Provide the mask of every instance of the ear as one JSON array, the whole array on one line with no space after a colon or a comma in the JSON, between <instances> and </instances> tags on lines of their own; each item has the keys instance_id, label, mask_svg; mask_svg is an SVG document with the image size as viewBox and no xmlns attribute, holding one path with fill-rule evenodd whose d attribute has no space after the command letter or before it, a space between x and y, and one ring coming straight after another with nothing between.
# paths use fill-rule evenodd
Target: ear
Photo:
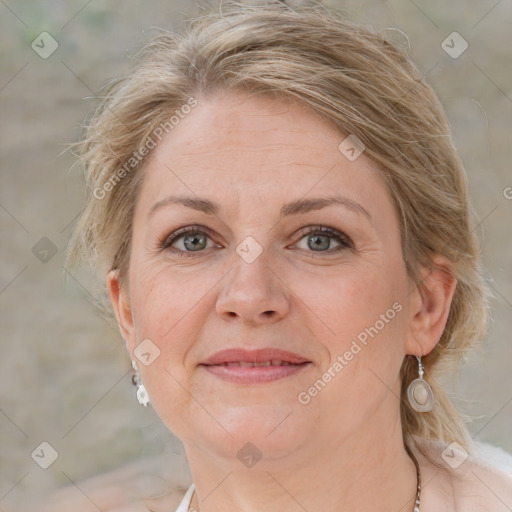
<instances>
[{"instance_id":1,"label":"ear","mask_svg":"<svg viewBox=\"0 0 512 512\"><path fill-rule=\"evenodd\" d=\"M437 255L431 258L433 263L432 268L421 268L422 280L410 294L410 303L411 319L406 344L406 353L412 355L425 356L433 350L444 332L456 286L456 280L451 271L451 264L447 258Z\"/></svg>"},{"instance_id":2,"label":"ear","mask_svg":"<svg viewBox=\"0 0 512 512\"><path fill-rule=\"evenodd\" d=\"M128 293L126 291L121 285L118 275L118 270L112 270L108 273L106 281L109 297L113 307L121 334L124 340L130 354L136 346L135 339L135 332L132 312Z\"/></svg>"}]
</instances>

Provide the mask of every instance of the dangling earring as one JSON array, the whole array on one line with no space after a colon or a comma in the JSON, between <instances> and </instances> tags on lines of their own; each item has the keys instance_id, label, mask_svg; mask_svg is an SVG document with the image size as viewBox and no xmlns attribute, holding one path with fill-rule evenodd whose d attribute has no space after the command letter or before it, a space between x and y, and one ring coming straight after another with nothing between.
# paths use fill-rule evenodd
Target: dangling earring
<instances>
[{"instance_id":1,"label":"dangling earring","mask_svg":"<svg viewBox=\"0 0 512 512\"><path fill-rule=\"evenodd\" d=\"M149 400L149 396L146 390L144 385L142 383L140 375L136 363L132 359L132 367L135 372L132 377L132 383L137 387L136 394L137 399L140 404L147 407Z\"/></svg>"},{"instance_id":2,"label":"dangling earring","mask_svg":"<svg viewBox=\"0 0 512 512\"><path fill-rule=\"evenodd\" d=\"M421 356L415 356L419 364L419 378L412 381L408 387L407 393L410 404L413 409L418 412L427 412L432 410L434 405L434 396L431 388L427 381L423 379L424 372L424 368L421 361Z\"/></svg>"}]
</instances>

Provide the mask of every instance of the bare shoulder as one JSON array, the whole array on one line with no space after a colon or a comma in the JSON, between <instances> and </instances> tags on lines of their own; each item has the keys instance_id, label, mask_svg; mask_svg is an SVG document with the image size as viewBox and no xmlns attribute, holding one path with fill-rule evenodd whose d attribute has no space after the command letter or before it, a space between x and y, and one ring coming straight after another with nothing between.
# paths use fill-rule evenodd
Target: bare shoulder
<instances>
[{"instance_id":1,"label":"bare shoulder","mask_svg":"<svg viewBox=\"0 0 512 512\"><path fill-rule=\"evenodd\" d=\"M185 461L174 455L164 455L136 461L108 472L68 485L49 495L33 500L22 508L12 512L96 512L100 511L105 512L171 512L176 509L191 482L191 478Z\"/></svg>"},{"instance_id":2,"label":"bare shoulder","mask_svg":"<svg viewBox=\"0 0 512 512\"><path fill-rule=\"evenodd\" d=\"M512 475L509 474L470 454L454 443L447 446L439 442L423 440L416 438L429 458L417 453L421 468L424 487L422 491L422 510L435 510L439 512L508 512L512 509Z\"/></svg>"}]
</instances>

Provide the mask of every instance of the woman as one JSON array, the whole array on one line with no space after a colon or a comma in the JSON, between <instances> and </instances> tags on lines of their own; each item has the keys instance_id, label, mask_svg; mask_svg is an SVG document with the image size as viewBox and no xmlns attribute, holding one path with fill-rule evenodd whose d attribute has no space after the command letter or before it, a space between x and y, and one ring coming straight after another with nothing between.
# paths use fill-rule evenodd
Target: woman
<instances>
[{"instance_id":1,"label":"woman","mask_svg":"<svg viewBox=\"0 0 512 512\"><path fill-rule=\"evenodd\" d=\"M152 405L165 424L183 442L193 480L177 511L419 511L511 510L512 478L474 458L469 432L436 378L454 370L462 355L474 348L483 335L487 304L463 167L453 146L445 116L437 98L403 50L383 36L318 7L289 7L276 1L262 8L233 4L197 20L185 35L164 34L152 40L141 53L137 69L114 84L91 122L81 149L88 186L86 206L70 243L69 262L88 260L106 281L108 295L134 367L139 402ZM175 510L176 494L146 501L141 510Z\"/></svg>"}]
</instances>

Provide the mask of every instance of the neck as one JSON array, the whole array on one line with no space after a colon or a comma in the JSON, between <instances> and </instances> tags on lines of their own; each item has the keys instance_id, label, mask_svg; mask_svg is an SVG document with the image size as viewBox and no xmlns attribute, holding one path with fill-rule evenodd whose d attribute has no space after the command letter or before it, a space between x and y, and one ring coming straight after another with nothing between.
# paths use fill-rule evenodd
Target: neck
<instances>
[{"instance_id":1,"label":"neck","mask_svg":"<svg viewBox=\"0 0 512 512\"><path fill-rule=\"evenodd\" d=\"M240 460L225 462L208 456L189 445L185 446L196 490L191 505L200 512L212 512L220 510L236 510L242 512L253 512L264 510L271 512L295 512L299 510L321 510L325 512L338 512L342 510L356 510L360 512L373 512L377 510L399 510L403 512L412 512L416 498L417 482L416 466L404 448L400 421L398 416L385 424L374 419L368 428L360 428L347 439L333 443L317 443L306 448L299 448L285 460L281 459L267 463L265 467L257 468L261 461L251 468L240 469Z\"/></svg>"}]
</instances>

